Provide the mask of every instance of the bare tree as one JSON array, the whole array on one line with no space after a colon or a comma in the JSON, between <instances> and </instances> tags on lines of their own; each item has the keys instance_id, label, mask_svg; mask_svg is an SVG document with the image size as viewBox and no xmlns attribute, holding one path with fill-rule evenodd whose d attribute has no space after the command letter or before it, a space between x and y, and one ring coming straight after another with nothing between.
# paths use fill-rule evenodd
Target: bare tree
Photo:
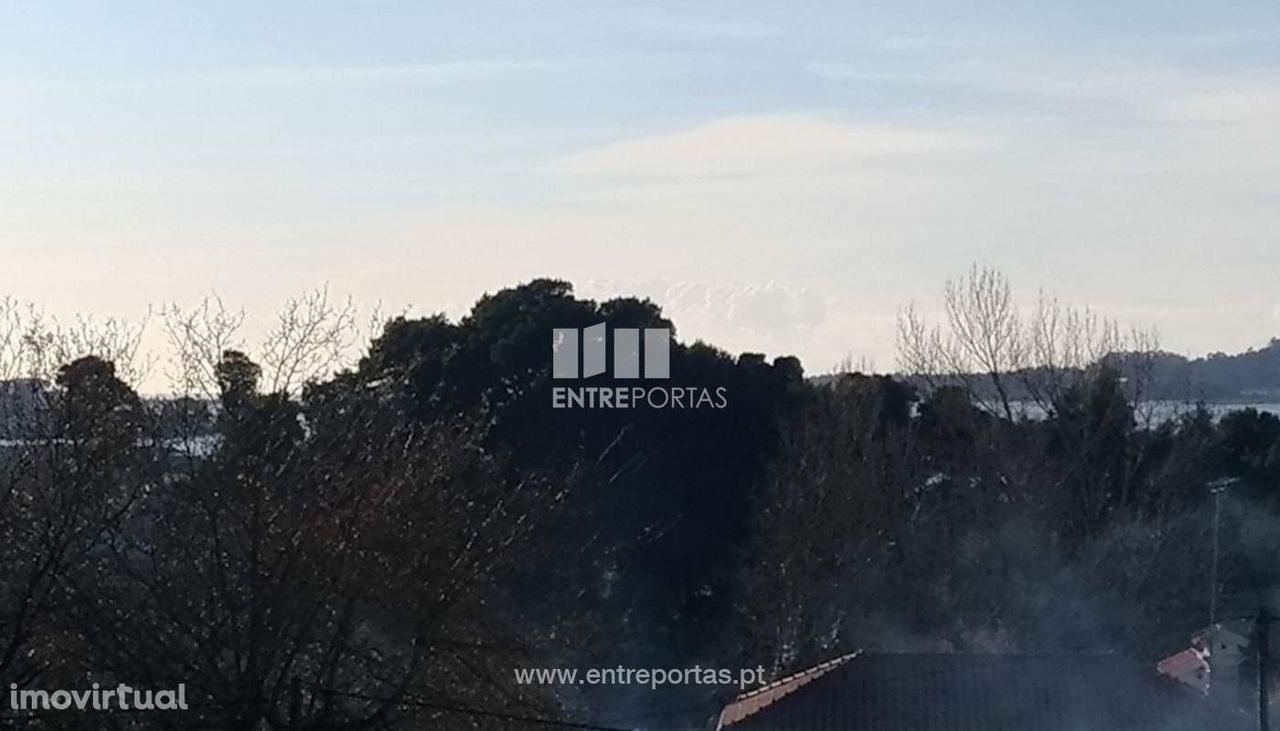
<instances>
[{"instance_id":1,"label":"bare tree","mask_svg":"<svg viewBox=\"0 0 1280 731\"><path fill-rule=\"evenodd\" d=\"M771 467L754 513L752 544L740 587L739 618L748 646L745 656L765 662L775 676L820 660L865 638L858 634L859 614L872 598L871 589L895 552L895 543L916 519L908 476L915 465L906 389L885 378L845 375L815 396L814 402L785 430L780 457Z\"/></svg>"},{"instance_id":2,"label":"bare tree","mask_svg":"<svg viewBox=\"0 0 1280 731\"><path fill-rule=\"evenodd\" d=\"M366 346L386 323L376 306L368 319L366 332L362 332L360 313L351 299L335 302L325 287L289 299L277 313L274 322L252 348L244 333L247 317L245 311L229 309L216 294L206 298L195 308L185 309L173 304L165 309L162 317L169 348L169 379L173 393L214 402L218 396L215 369L223 354L229 351L246 353L262 366L261 388L270 393L288 393L297 397L307 384L319 381L352 364L358 347Z\"/></svg>"},{"instance_id":3,"label":"bare tree","mask_svg":"<svg viewBox=\"0 0 1280 731\"><path fill-rule=\"evenodd\" d=\"M63 650L60 645L63 636L54 620L64 582L101 543L103 532L118 521L150 479L129 460L143 416L141 402L108 358L119 358L125 378L141 379L147 368L145 359L139 356L139 343L145 323L136 325L117 320L77 319L73 326L62 326L33 308L6 298L0 305L0 372L4 377L0 399L4 426L0 452L0 673L21 686L48 672Z\"/></svg>"},{"instance_id":4,"label":"bare tree","mask_svg":"<svg viewBox=\"0 0 1280 731\"><path fill-rule=\"evenodd\" d=\"M962 387L984 410L1010 420L1026 414L1028 405L1042 416L1053 414L1058 401L1068 390L1080 387L1090 376L1091 369L1106 363L1119 369L1126 394L1132 403L1143 402L1152 377L1152 355L1158 351L1158 338L1153 331L1123 328L1117 321L1103 318L1088 308L1066 307L1054 296L1041 292L1035 306L1024 313L1017 305L1008 278L998 269L975 265L962 278L947 280L944 290L945 327L929 323L912 304L901 311L898 322L899 369L905 375L918 379L932 390L944 386Z\"/></svg>"},{"instance_id":5,"label":"bare tree","mask_svg":"<svg viewBox=\"0 0 1280 731\"><path fill-rule=\"evenodd\" d=\"M863 374L868 375L876 373L876 364L874 359L864 354L859 355L855 357L853 353L849 352L834 364L827 375L838 376L846 374Z\"/></svg>"},{"instance_id":6,"label":"bare tree","mask_svg":"<svg viewBox=\"0 0 1280 731\"><path fill-rule=\"evenodd\" d=\"M264 368L264 385L268 391L296 393L307 383L329 376L339 368L348 364L352 348L359 338L356 309L351 299L336 304L331 301L327 287L289 300L278 314L276 323L264 340L261 357Z\"/></svg>"},{"instance_id":7,"label":"bare tree","mask_svg":"<svg viewBox=\"0 0 1280 731\"><path fill-rule=\"evenodd\" d=\"M902 371L929 380L931 385L962 384L990 411L1013 419L1013 397L1010 391L1011 374L1025 363L1027 348L1019 315L1014 303L1007 278L996 269L974 266L966 276L946 282L944 300L947 329L928 325L912 304L899 317L899 358ZM984 382L990 388L980 388L979 382Z\"/></svg>"},{"instance_id":8,"label":"bare tree","mask_svg":"<svg viewBox=\"0 0 1280 731\"><path fill-rule=\"evenodd\" d=\"M500 728L503 722L466 712L475 707L543 717L559 712L546 689L512 687L510 669L559 644L541 630L553 613L533 618L544 597L554 532L567 504L571 478L551 479L514 468L485 445L484 425L461 418L425 423L411 416L397 386L331 374L349 363L357 316L350 302L334 305L322 289L290 303L262 343L263 367L241 351L244 316L212 297L190 312L172 306L162 313L175 398L144 400L128 385L146 376L141 327L115 320L78 319L69 327L11 300L0 301L0 370L5 431L0 446L0 674L22 686L49 672L70 683L72 668L93 668L101 679L164 686L183 681L201 701L198 722L221 728L388 728L425 723L441 728Z\"/></svg>"},{"instance_id":9,"label":"bare tree","mask_svg":"<svg viewBox=\"0 0 1280 731\"><path fill-rule=\"evenodd\" d=\"M135 387L145 380L154 364L154 357L142 349L142 341L150 320L150 311L136 322L114 317L100 318L77 316L67 323L47 315L33 304L20 302L10 297L0 298L0 383L21 379L51 382L55 379L59 368L82 357L95 357L114 364L117 376Z\"/></svg>"},{"instance_id":10,"label":"bare tree","mask_svg":"<svg viewBox=\"0 0 1280 731\"><path fill-rule=\"evenodd\" d=\"M1107 512L1133 501L1140 492L1139 475L1147 462L1146 441L1133 438L1132 429L1140 419L1148 429L1156 425L1158 407L1148 401L1159 343L1154 333L1136 328L1127 329L1087 308L1070 308L1042 291L1035 305L1024 313L1016 305L1008 279L994 268L974 266L965 276L948 282L945 289L946 326L931 325L910 306L899 317L899 364L904 372L931 392L944 387L958 388L970 402L1004 422L991 422L988 441L998 442L1011 437L1007 425L1028 418L1043 423L1044 439L1040 444L1005 447L984 452L994 460L992 467L1007 484L1030 480L1018 489L1029 489L1035 484L1061 485L1044 494L1070 496L1069 502L1056 508L1067 513L1077 532L1087 532L1098 526ZM1027 455L1039 455L1040 466L1025 470Z\"/></svg>"},{"instance_id":11,"label":"bare tree","mask_svg":"<svg viewBox=\"0 0 1280 731\"><path fill-rule=\"evenodd\" d=\"M549 563L548 530L567 496L564 485L507 469L502 459L483 448L477 426L463 422L420 424L405 416L393 394L375 392L350 380L313 385L305 401L260 389L261 369L245 355L228 350L212 368L218 391L215 444L210 451L175 458L169 452L133 450L133 458L156 465L166 483L132 505L125 520L109 527L102 545L68 583L67 622L95 666L143 684L185 683L206 706L199 714L202 723L225 728L391 728L415 716L414 698L460 706L555 711L546 697L491 685L499 658L510 664L531 646L515 638L535 635L510 608L532 569ZM471 728L471 717L456 713L442 723ZM179 372L205 373L204 364L190 364ZM222 329L207 337L196 330L198 343L212 342Z\"/></svg>"},{"instance_id":12,"label":"bare tree","mask_svg":"<svg viewBox=\"0 0 1280 731\"><path fill-rule=\"evenodd\" d=\"M240 332L247 316L243 310L230 311L219 297L213 295L204 299L198 307L187 311L173 304L163 311L162 317L169 348L169 364L168 373L172 392L177 395L215 401L219 394L215 369L225 352L245 350Z\"/></svg>"}]
</instances>

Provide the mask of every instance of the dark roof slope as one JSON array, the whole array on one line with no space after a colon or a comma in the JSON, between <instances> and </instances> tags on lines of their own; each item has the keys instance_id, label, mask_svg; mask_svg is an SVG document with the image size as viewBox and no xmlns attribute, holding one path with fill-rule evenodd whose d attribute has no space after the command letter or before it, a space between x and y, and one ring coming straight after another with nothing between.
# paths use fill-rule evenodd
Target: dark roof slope
<instances>
[{"instance_id":1,"label":"dark roof slope","mask_svg":"<svg viewBox=\"0 0 1280 731\"><path fill-rule=\"evenodd\" d=\"M1181 731L1210 729L1232 731L1249 728L1245 714L1224 712L1195 692L1159 675L1155 669L1112 655L869 654L846 657L825 672L768 703L760 703L756 693L742 695L721 714L720 728L732 731Z\"/></svg>"}]
</instances>

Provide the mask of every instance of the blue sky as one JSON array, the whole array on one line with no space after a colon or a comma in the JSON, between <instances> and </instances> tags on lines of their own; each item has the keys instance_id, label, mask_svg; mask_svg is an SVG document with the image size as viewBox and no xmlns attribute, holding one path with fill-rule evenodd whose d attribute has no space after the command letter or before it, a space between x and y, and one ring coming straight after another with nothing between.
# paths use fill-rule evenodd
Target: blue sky
<instances>
[{"instance_id":1,"label":"blue sky","mask_svg":"<svg viewBox=\"0 0 1280 731\"><path fill-rule=\"evenodd\" d=\"M12 3L0 13L0 230L8 293L53 311L137 316L150 304L192 302L213 290L264 320L287 296L321 284L365 302L458 314L480 293L543 274L568 278L586 295L643 292L666 306L686 338L703 337L732 348L798 353L819 372L848 352L893 367L893 315L908 300L935 308L942 281L976 260L1005 268L1029 300L1041 286L1126 321L1158 328L1168 348L1187 353L1241 349L1280 333L1280 140L1280 6L1273 2L851 3L645 3L514 0L446 4L402 2Z\"/></svg>"}]
</instances>

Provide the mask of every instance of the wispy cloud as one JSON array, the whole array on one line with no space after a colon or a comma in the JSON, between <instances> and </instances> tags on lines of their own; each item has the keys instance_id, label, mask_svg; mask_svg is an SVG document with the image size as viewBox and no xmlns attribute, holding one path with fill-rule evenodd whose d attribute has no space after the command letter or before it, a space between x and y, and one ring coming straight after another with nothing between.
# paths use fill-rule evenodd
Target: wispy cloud
<instances>
[{"instance_id":1,"label":"wispy cloud","mask_svg":"<svg viewBox=\"0 0 1280 731\"><path fill-rule=\"evenodd\" d=\"M732 329L759 336L785 336L817 328L825 322L829 306L827 298L806 287L797 287L771 280L763 282L733 284L678 281L664 279L620 280L592 278L582 286L582 294L595 297L615 296L622 293L649 298L677 319L678 323L696 324L699 328L722 331Z\"/></svg>"},{"instance_id":2,"label":"wispy cloud","mask_svg":"<svg viewBox=\"0 0 1280 731\"><path fill-rule=\"evenodd\" d=\"M882 50L893 51L933 51L948 50L952 51L981 49L987 45L983 40L969 38L924 36L897 36L885 38L878 45Z\"/></svg>"},{"instance_id":3,"label":"wispy cloud","mask_svg":"<svg viewBox=\"0 0 1280 731\"><path fill-rule=\"evenodd\" d=\"M68 91L87 88L124 89L128 90L202 86L261 88L311 86L374 84L413 84L436 85L461 83L545 69L556 65L555 61L536 59L521 60L465 60L409 64L371 65L231 67L212 71L178 72L163 75L129 79L123 78L108 82L46 78L0 78L0 86L21 90Z\"/></svg>"},{"instance_id":4,"label":"wispy cloud","mask_svg":"<svg viewBox=\"0 0 1280 731\"><path fill-rule=\"evenodd\" d=\"M1256 71L1247 75L1227 75L1191 72L1171 64L1159 65L1110 59L1076 60L1071 63L1057 63L1016 55L974 57L963 62L923 64L904 72L869 61L819 61L808 64L808 73L835 84L868 85L900 89L945 103L969 98L980 117L988 118L1017 111L1075 119L1084 123L1145 127L1154 124L1183 124L1214 117L1251 117L1275 95L1277 71ZM1175 111L1172 106L1187 104L1187 97L1206 98L1198 111ZM1010 106L992 106L992 97L1003 98ZM1227 106L1220 113L1212 109L1219 102Z\"/></svg>"},{"instance_id":5,"label":"wispy cloud","mask_svg":"<svg viewBox=\"0 0 1280 731\"><path fill-rule=\"evenodd\" d=\"M569 174L669 178L696 178L765 175L812 172L844 167L862 160L892 156L915 156L968 150L974 143L959 133L914 127L861 125L813 114L780 114L772 115L724 117L684 130L629 139L575 153L556 162L555 171Z\"/></svg>"},{"instance_id":6,"label":"wispy cloud","mask_svg":"<svg viewBox=\"0 0 1280 731\"><path fill-rule=\"evenodd\" d=\"M760 41L776 39L782 35L781 28L759 22L748 20L729 18L712 18L696 16L667 14L653 14L638 17L631 23L634 27L680 41L730 40L735 41Z\"/></svg>"},{"instance_id":7,"label":"wispy cloud","mask_svg":"<svg viewBox=\"0 0 1280 731\"><path fill-rule=\"evenodd\" d=\"M883 83L919 86L934 85L1005 94L1063 99L1076 97L1121 83L1127 78L1113 69L1110 75L1100 70L1076 69L1070 74L1055 73L1051 70L1035 71L1014 59L974 59L962 64L946 63L920 71L886 71L876 64L835 61L819 61L808 64L807 72L825 80L838 83Z\"/></svg>"},{"instance_id":8,"label":"wispy cloud","mask_svg":"<svg viewBox=\"0 0 1280 731\"><path fill-rule=\"evenodd\" d=\"M1280 42L1280 26L1272 25L1243 29L1233 29L1192 33L1180 33L1134 39L1133 44L1142 46L1165 46L1208 47L1215 48L1264 44L1273 45Z\"/></svg>"},{"instance_id":9,"label":"wispy cloud","mask_svg":"<svg viewBox=\"0 0 1280 731\"><path fill-rule=\"evenodd\" d=\"M178 83L195 83L234 86L255 86L259 87L358 84L370 83L375 84L451 84L547 68L553 63L546 60L461 60L453 61L411 64L232 68L213 72L160 78L149 82L159 85Z\"/></svg>"},{"instance_id":10,"label":"wispy cloud","mask_svg":"<svg viewBox=\"0 0 1280 731\"><path fill-rule=\"evenodd\" d=\"M881 82L919 84L954 84L960 82L960 78L955 75L936 73L917 73L873 70L861 64L841 62L815 62L808 64L807 69L813 75L826 80L836 82Z\"/></svg>"},{"instance_id":11,"label":"wispy cloud","mask_svg":"<svg viewBox=\"0 0 1280 731\"><path fill-rule=\"evenodd\" d=\"M1229 81L1195 86L1180 93L1160 99L1153 107L1153 115L1169 123L1229 125L1259 127L1270 129L1280 114L1280 74L1272 74L1268 77L1261 76L1250 79L1234 79Z\"/></svg>"}]
</instances>

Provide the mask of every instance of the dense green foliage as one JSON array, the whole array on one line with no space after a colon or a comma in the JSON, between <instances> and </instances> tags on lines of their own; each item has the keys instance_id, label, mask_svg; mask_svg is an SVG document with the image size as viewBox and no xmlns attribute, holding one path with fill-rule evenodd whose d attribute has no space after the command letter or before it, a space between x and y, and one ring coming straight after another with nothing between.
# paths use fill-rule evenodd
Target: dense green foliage
<instances>
[{"instance_id":1,"label":"dense green foliage","mask_svg":"<svg viewBox=\"0 0 1280 731\"><path fill-rule=\"evenodd\" d=\"M559 326L672 327L647 300L578 300L564 282L540 280L484 297L457 323L441 317L391 320L356 367L293 392L263 389L261 366L242 353L225 349L208 365L215 397L141 400L105 360L90 356L67 364L10 433L0 457L0 672L24 687L78 687L90 679L161 688L185 681L202 706L185 718L110 719L115 723L228 728L513 727L465 709L594 718L619 704L646 709L645 700L513 686L512 667L764 666L779 674L849 649L1118 650L1152 661L1207 621L1214 517L1210 481L1238 477L1222 502L1220 591L1224 613L1265 600L1280 579L1271 559L1280 547L1280 418L1248 409L1216 419L1196 407L1141 427L1119 371L1104 362L1075 375L1037 419L994 416L959 387L928 390L890 377L846 375L811 383L794 358L732 357L705 344L674 342L671 369L678 384L727 388L727 409L551 410L548 335ZM710 696L692 694L693 717L710 710Z\"/></svg>"}]
</instances>

